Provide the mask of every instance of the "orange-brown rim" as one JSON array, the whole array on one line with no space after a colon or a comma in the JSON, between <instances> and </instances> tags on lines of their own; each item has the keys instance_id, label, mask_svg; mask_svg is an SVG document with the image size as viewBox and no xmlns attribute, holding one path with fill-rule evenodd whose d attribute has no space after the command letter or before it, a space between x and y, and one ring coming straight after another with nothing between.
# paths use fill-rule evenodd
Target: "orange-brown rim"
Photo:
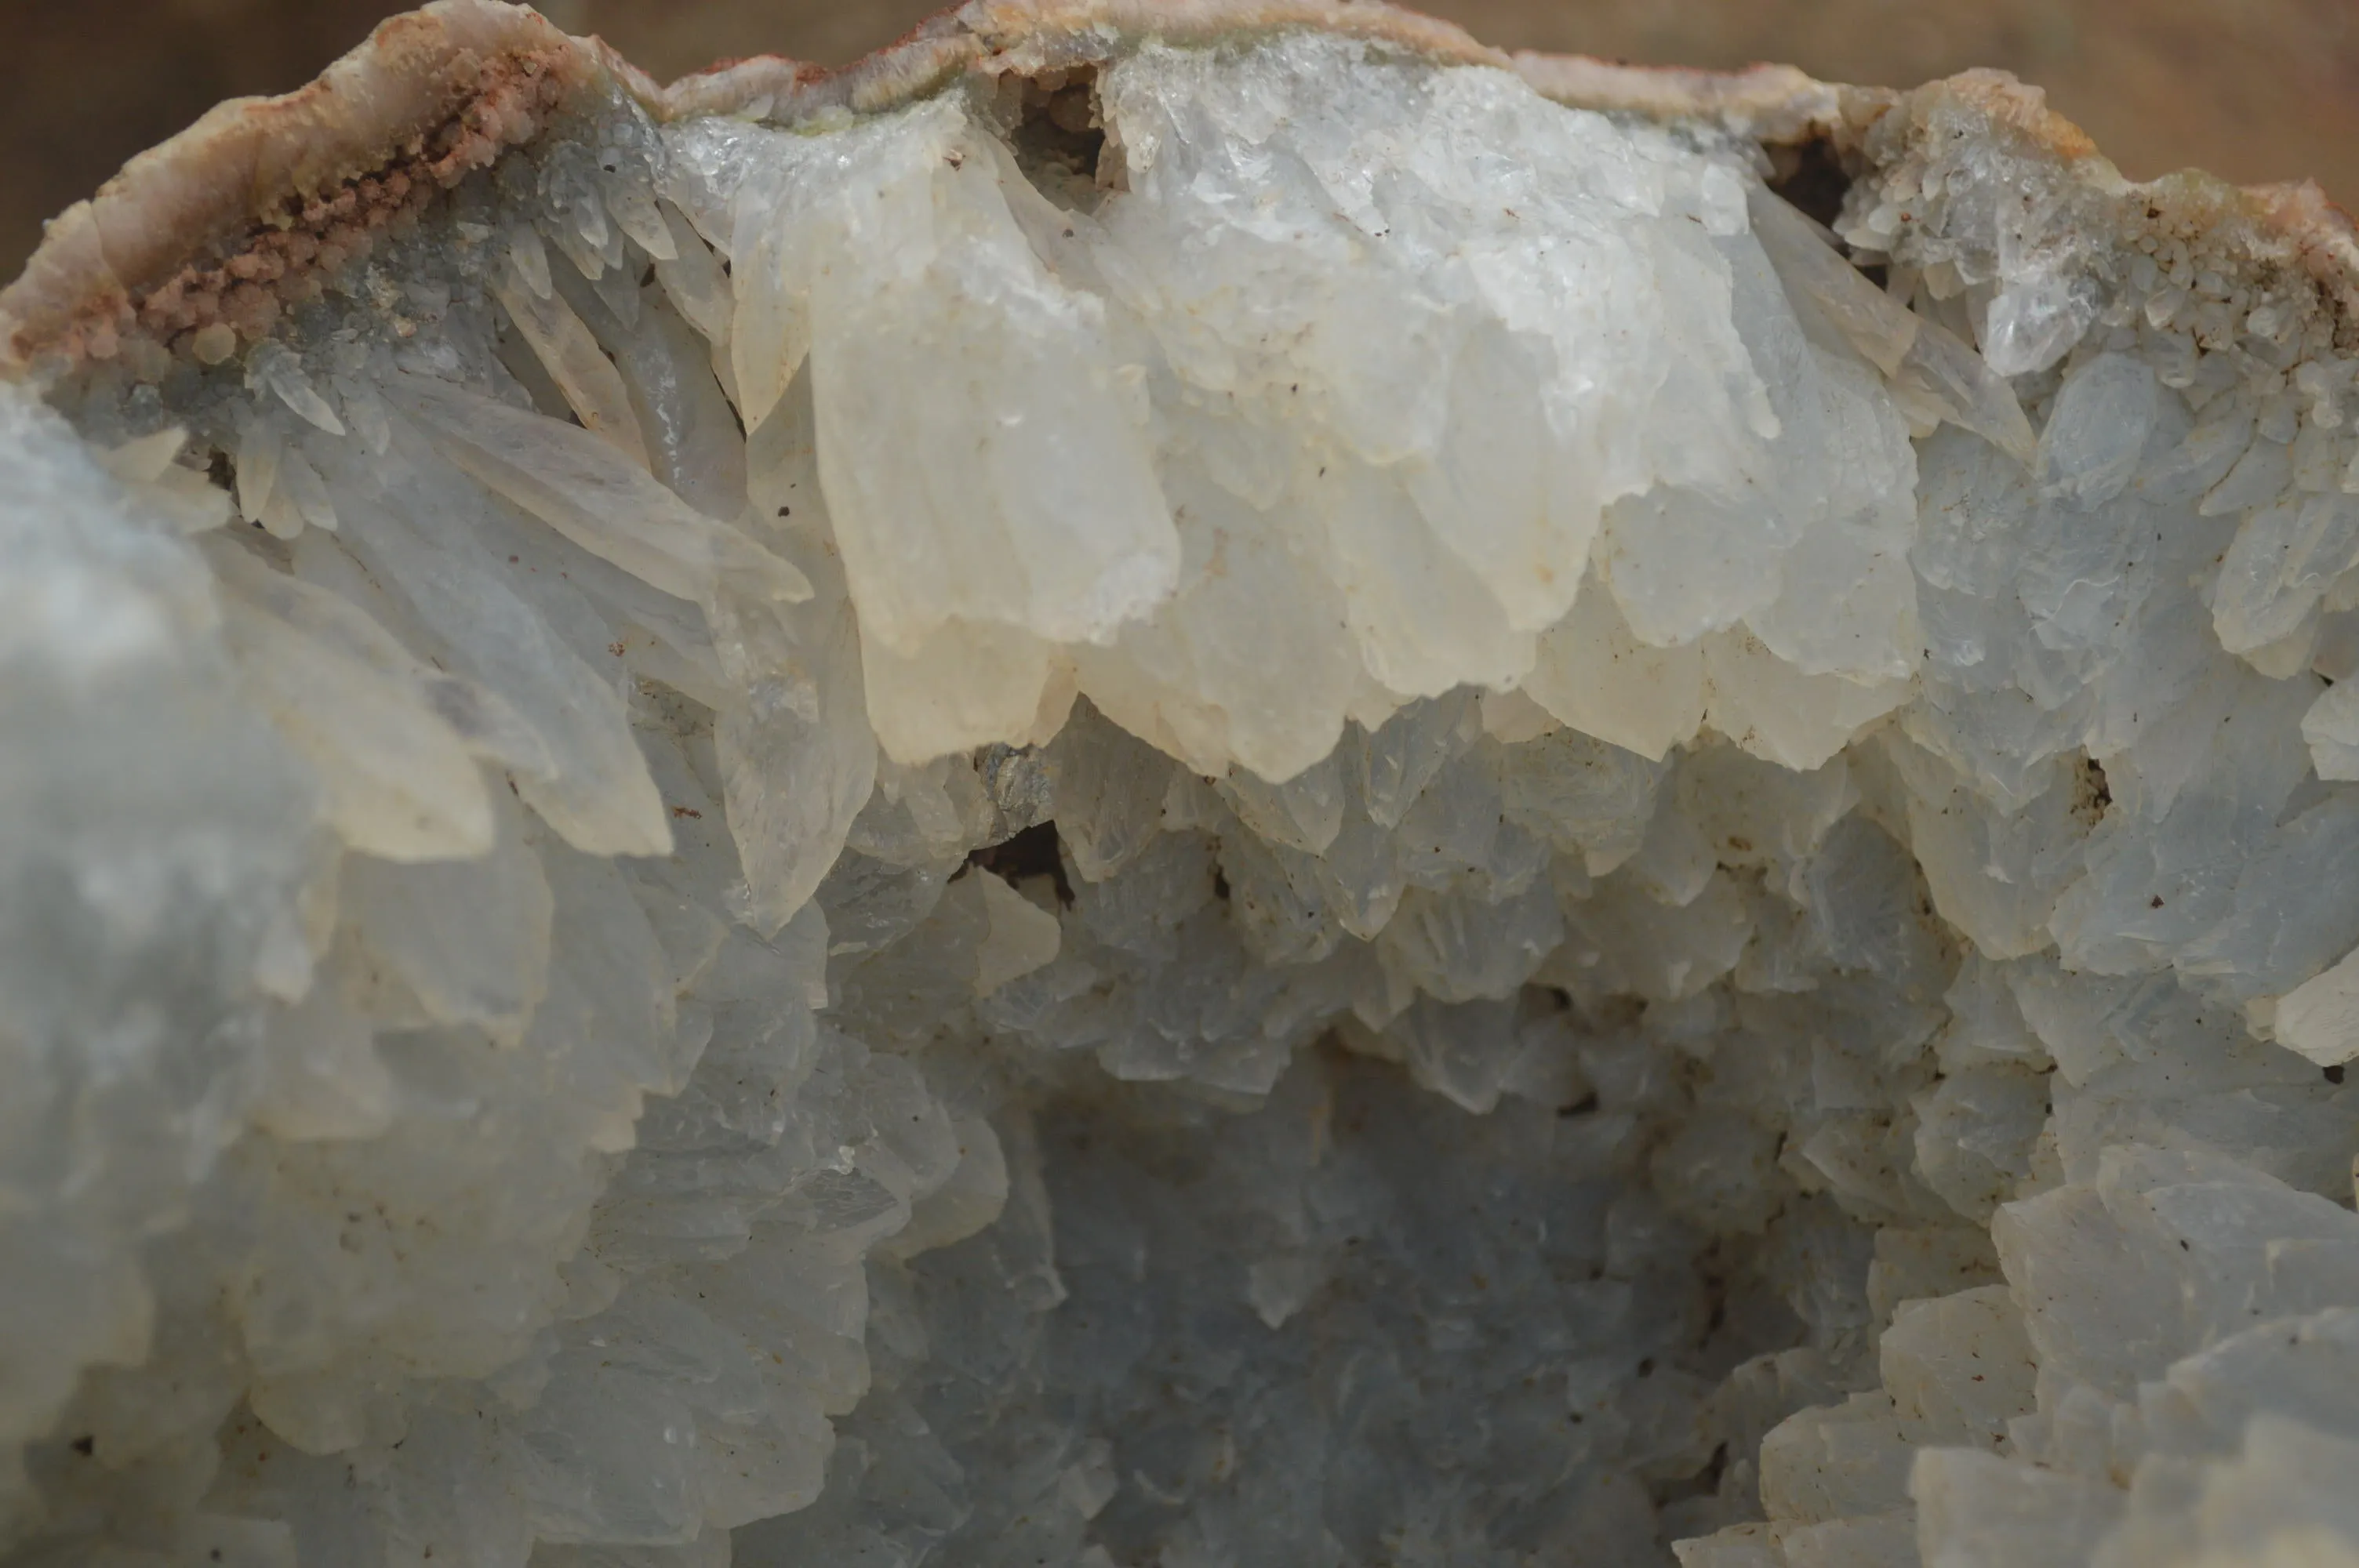
<instances>
[{"instance_id":1,"label":"orange-brown rim","mask_svg":"<svg viewBox=\"0 0 2359 1568\"><path fill-rule=\"evenodd\" d=\"M934 17L897 44L835 71L774 57L725 63L660 87L598 40L571 38L527 7L493 0L440 0L387 21L314 81L285 96L231 101L130 163L94 195L53 220L25 271L0 293L0 376L112 357L131 341L185 344L206 328L218 352L266 336L282 303L305 292L431 195L533 136L572 94L600 89L627 92L659 119L747 114L788 123L832 108L870 113L927 93L964 73L1029 75L1106 59L1125 40L1154 35L1182 43L1296 27L1366 38L1433 58L1512 70L1557 102L1663 120L1702 120L1773 147L1823 140L1855 157L1870 127L1897 108L1916 117L1933 101L1965 103L2018 147L2063 166L2113 196L2142 198L2145 219L2181 232L2230 226L2256 262L2301 267L2351 319L2359 320L2359 246L2350 219L2310 185L2236 189L2206 178L2178 177L2143 188L2124 182L2079 129L2001 72L1973 72L1906 93L1820 83L1788 66L1712 73L1489 49L1454 26L1375 0L974 0Z\"/></svg>"}]
</instances>

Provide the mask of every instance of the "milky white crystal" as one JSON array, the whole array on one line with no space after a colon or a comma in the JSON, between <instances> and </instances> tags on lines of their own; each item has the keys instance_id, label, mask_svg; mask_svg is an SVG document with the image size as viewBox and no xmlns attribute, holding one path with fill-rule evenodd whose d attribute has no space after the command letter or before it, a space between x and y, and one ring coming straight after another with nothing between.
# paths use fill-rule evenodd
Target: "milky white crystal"
<instances>
[{"instance_id":1,"label":"milky white crystal","mask_svg":"<svg viewBox=\"0 0 2359 1568\"><path fill-rule=\"evenodd\" d=\"M1106 34L1034 83L975 72L809 117L650 114L605 78L246 350L141 380L128 358L0 391L0 1548L34 1563L680 1568L771 1563L1977 1565L2359 1563L2359 1223L2350 1209L2359 1033L2359 508L2331 315L2318 293L2178 237L2130 243L2099 195L1958 94L1886 115L1830 230L1786 203L1743 138L1560 106L1509 72L1301 28L1191 45Z\"/></svg>"}]
</instances>

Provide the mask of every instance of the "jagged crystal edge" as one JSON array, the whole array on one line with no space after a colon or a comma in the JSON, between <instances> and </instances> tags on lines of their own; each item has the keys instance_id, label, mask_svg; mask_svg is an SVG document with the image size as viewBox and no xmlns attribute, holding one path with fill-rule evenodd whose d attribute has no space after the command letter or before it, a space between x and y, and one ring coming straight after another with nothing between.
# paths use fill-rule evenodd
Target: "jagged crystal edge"
<instances>
[{"instance_id":1,"label":"jagged crystal edge","mask_svg":"<svg viewBox=\"0 0 2359 1568\"><path fill-rule=\"evenodd\" d=\"M1748 149L1551 106L1513 78L1300 34L1212 51L1142 46L1091 78L962 87L895 112L790 130L588 104L342 279L242 362L55 387L59 416L0 388L0 1520L28 1561L718 1565L737 1562L1507 1563L1562 1552L1698 1563L2246 1561L2275 1537L2336 1541L2342 1451L2358 1438L2346 1061L2359 1052L2359 795L2351 380L2314 288L2171 242L2112 243L2091 200L1960 106L1872 155L1828 237L1765 189Z\"/></svg>"}]
</instances>

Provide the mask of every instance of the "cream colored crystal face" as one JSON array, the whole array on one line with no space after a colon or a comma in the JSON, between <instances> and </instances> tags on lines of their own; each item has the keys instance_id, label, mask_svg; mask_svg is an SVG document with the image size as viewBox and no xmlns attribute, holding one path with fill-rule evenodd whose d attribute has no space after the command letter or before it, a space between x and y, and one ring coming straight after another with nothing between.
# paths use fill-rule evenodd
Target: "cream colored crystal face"
<instances>
[{"instance_id":1,"label":"cream colored crystal face","mask_svg":"<svg viewBox=\"0 0 2359 1568\"><path fill-rule=\"evenodd\" d=\"M0 308L18 380L0 385L0 1549L32 1563L720 1568L723 1563L1505 1564L2160 1563L2359 1561L2335 1469L2359 1435L2359 1230L2349 1200L2359 1033L2359 496L2341 232L2287 196L2124 185L2018 89L1980 78L1897 95L1514 61L1376 6L966 7L859 72L817 83L758 62L659 92L519 13L461 2L402 24L310 98L223 120L71 215ZM245 204L312 188L375 135L391 164L247 235ZM1808 217L1778 192L1806 139L1850 170L1842 204Z\"/></svg>"}]
</instances>

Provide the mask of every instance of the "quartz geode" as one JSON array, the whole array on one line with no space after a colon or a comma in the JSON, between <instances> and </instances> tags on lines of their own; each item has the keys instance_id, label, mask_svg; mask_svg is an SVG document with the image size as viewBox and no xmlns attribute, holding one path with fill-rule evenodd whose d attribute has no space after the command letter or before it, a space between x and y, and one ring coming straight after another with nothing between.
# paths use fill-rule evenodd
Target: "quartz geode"
<instances>
[{"instance_id":1,"label":"quartz geode","mask_svg":"<svg viewBox=\"0 0 2359 1568\"><path fill-rule=\"evenodd\" d=\"M284 100L226 106L61 218L0 311L0 1546L24 1563L341 1568L1395 1565L2359 1563L2359 1221L2350 1211L2359 1047L2359 270L2347 225L2307 189L2240 192L2193 175L2133 187L2011 81L1975 74L1906 94L1492 55L1440 24L1347 0L980 0L844 74L752 60L663 89L523 8L443 0Z\"/></svg>"}]
</instances>

